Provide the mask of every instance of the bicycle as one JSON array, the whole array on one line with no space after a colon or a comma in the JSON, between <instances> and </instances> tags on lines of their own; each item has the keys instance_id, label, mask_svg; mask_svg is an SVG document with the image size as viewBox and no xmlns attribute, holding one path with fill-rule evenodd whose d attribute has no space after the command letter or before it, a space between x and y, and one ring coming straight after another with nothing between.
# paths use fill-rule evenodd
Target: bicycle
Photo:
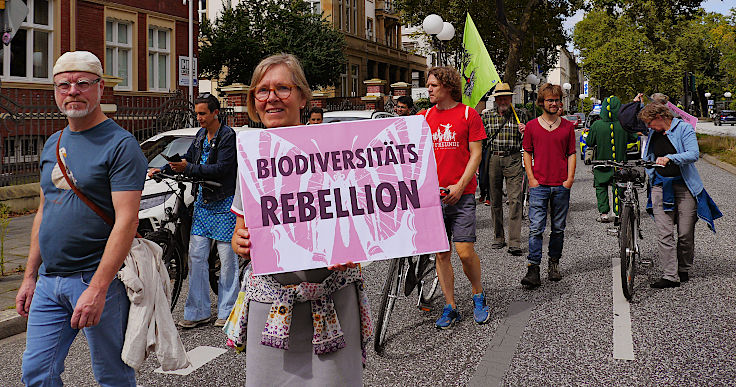
<instances>
[{"instance_id":1,"label":"bicycle","mask_svg":"<svg viewBox=\"0 0 736 387\"><path fill-rule=\"evenodd\" d=\"M177 198L173 207L165 207L166 216L155 229L142 233L144 237L158 244L163 248L163 259L169 275L172 287L171 300L171 310L173 310L178 300L183 282L188 274L188 254L190 234L192 222L193 203L187 205L185 201L185 192L187 188L187 183L191 183L193 187L199 184L205 189L222 186L217 182L204 180L182 175L172 175L159 172L151 177L158 182L163 181L168 185L170 190L164 194L174 194ZM220 264L219 255L216 247L213 243L208 257L210 286L213 292L217 295ZM239 276L242 281L243 270L246 261L239 257ZM172 186L171 181L176 182L176 187Z\"/></svg>"},{"instance_id":2,"label":"bicycle","mask_svg":"<svg viewBox=\"0 0 736 387\"><path fill-rule=\"evenodd\" d=\"M381 304L375 330L374 348L377 353L382 353L384 347L391 315L402 284L404 284L404 294L407 298L416 287L418 293L417 308L425 312L431 310L430 303L437 290L439 282L435 266L435 257L430 254L393 259L389 265L388 274L382 291ZM441 188L441 192L450 192L445 188Z\"/></svg>"},{"instance_id":3,"label":"bicycle","mask_svg":"<svg viewBox=\"0 0 736 387\"><path fill-rule=\"evenodd\" d=\"M637 189L645 186L646 175L641 171L634 168L639 167L651 168L663 166L644 160L638 160L630 162L619 162L608 160L592 160L593 168L597 166L608 167L615 167L614 180L617 187L623 190L619 200L620 204L620 220L617 232L619 244L619 256L621 263L621 276L623 293L626 299L630 302L634 294L634 282L637 264L644 266L651 266L652 259L640 259L640 249L637 239L644 239L640 228L641 216Z\"/></svg>"}]
</instances>

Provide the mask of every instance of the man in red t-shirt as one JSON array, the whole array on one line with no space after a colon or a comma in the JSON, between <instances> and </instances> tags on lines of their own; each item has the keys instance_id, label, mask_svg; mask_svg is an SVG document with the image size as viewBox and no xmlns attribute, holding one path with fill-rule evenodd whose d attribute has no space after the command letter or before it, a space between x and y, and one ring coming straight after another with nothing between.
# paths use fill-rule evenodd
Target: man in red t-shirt
<instances>
[{"instance_id":1,"label":"man in red t-shirt","mask_svg":"<svg viewBox=\"0 0 736 387\"><path fill-rule=\"evenodd\" d=\"M537 103L544 111L540 117L528 123L523 140L524 162L529 184L529 217L530 221L529 238L529 251L527 273L520 283L528 288L535 288L541 285L539 266L541 262L543 237L547 215L547 208L550 207L551 231L548 247L548 278L552 281L558 281L562 278L558 267L562 252L567 215L569 208L570 190L573 184L576 164L576 145L574 125L556 114L561 107L563 93L560 86L547 83L540 87Z\"/></svg>"},{"instance_id":2,"label":"man in red t-shirt","mask_svg":"<svg viewBox=\"0 0 736 387\"><path fill-rule=\"evenodd\" d=\"M480 117L476 110L461 103L461 79L457 70L450 67L434 67L429 70L427 80L430 102L436 104L427 110L419 113L425 117L431 129L440 187L448 188L449 192L443 195L442 204L445 226L448 236L454 244L459 256L465 273L471 283L474 306L474 318L477 323L482 324L488 322L490 318L489 308L486 304L481 282L481 270L479 258L473 246L476 240L475 194L477 183L475 175L481 159L482 140L487 137ZM446 302L442 315L436 322L437 328L445 329L449 328L462 317L456 307L454 296L454 274L450 258L451 251L437 253L436 269Z\"/></svg>"}]
</instances>

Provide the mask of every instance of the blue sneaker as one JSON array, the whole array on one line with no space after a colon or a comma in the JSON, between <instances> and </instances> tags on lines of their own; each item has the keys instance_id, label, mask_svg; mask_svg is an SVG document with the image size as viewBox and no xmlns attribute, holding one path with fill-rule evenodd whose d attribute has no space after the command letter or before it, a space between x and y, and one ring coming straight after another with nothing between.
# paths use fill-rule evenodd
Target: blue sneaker
<instances>
[{"instance_id":1,"label":"blue sneaker","mask_svg":"<svg viewBox=\"0 0 736 387\"><path fill-rule=\"evenodd\" d=\"M454 323L461 320L461 316L457 309L453 309L451 305L448 304L444 307L442 315L436 322L436 327L439 329L447 329L451 328Z\"/></svg>"},{"instance_id":2,"label":"blue sneaker","mask_svg":"<svg viewBox=\"0 0 736 387\"><path fill-rule=\"evenodd\" d=\"M472 297L474 304L474 317L475 321L479 324L483 324L487 323L490 319L490 307L486 305L484 293L474 294Z\"/></svg>"}]
</instances>

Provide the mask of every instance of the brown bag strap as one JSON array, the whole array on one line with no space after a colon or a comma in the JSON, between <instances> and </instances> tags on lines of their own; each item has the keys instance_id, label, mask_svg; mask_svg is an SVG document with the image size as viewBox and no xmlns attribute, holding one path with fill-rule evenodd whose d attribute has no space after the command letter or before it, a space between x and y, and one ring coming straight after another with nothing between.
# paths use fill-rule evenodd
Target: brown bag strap
<instances>
[{"instance_id":1,"label":"brown bag strap","mask_svg":"<svg viewBox=\"0 0 736 387\"><path fill-rule=\"evenodd\" d=\"M63 128L56 143L56 152L57 162L64 178L73 191L78 197L110 226L114 226L114 220L97 205L93 202L77 188L68 175L66 169L67 169L66 164L62 162L60 155L60 140L63 133ZM136 233L137 237L141 238L140 234Z\"/></svg>"}]
</instances>

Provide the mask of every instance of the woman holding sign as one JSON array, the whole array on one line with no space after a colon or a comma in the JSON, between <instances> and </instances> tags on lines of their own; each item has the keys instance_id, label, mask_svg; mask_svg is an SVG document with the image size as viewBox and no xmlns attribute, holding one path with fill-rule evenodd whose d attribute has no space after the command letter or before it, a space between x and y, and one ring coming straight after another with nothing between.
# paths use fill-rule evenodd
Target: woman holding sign
<instances>
[{"instance_id":1,"label":"woman holding sign","mask_svg":"<svg viewBox=\"0 0 736 387\"><path fill-rule=\"evenodd\" d=\"M241 293L243 300L242 307L234 309L225 330L234 347L246 347L246 385L306 385L323 386L362 385L362 370L365 357L365 346L372 332L368 308L368 300L363 291L363 281L360 268L353 263L328 268L260 276L246 275ZM306 107L311 97L311 93L299 61L291 54L279 54L263 59L254 71L247 102L249 115L252 120L263 123L268 129L300 125L300 111ZM250 258L250 235L245 225L240 183L239 178L232 209L238 215L232 242L233 249L241 256ZM263 185L274 184L265 180Z\"/></svg>"}]
</instances>

